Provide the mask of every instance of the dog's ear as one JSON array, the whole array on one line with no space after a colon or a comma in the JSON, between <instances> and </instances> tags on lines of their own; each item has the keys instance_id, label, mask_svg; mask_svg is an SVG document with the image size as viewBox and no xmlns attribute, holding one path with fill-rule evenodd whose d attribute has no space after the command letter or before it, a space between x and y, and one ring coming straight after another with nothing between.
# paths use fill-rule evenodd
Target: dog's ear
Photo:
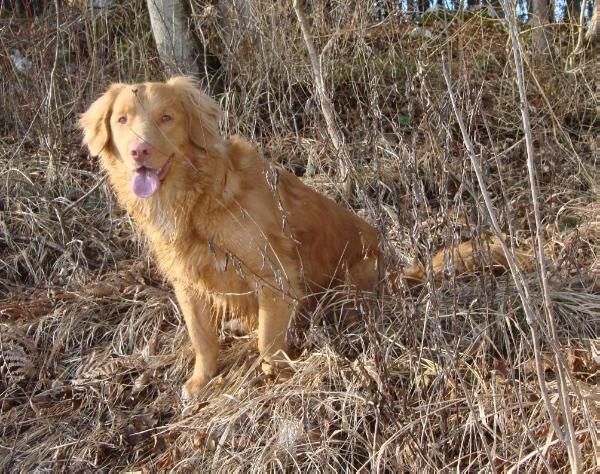
<instances>
[{"instance_id":1,"label":"dog's ear","mask_svg":"<svg viewBox=\"0 0 600 474\"><path fill-rule=\"evenodd\" d=\"M109 88L101 97L97 99L79 119L79 126L84 132L83 142L88 148L91 156L99 156L110 141L110 119L112 112L112 106L118 94L125 86L124 84L112 84Z\"/></svg>"},{"instance_id":2,"label":"dog's ear","mask_svg":"<svg viewBox=\"0 0 600 474\"><path fill-rule=\"evenodd\" d=\"M167 84L174 88L179 96L186 115L186 125L190 140L196 147L206 150L211 149L219 140L219 121L221 112L217 103L210 97L202 92L197 86L195 82L192 78L184 76L178 76L170 79Z\"/></svg>"}]
</instances>

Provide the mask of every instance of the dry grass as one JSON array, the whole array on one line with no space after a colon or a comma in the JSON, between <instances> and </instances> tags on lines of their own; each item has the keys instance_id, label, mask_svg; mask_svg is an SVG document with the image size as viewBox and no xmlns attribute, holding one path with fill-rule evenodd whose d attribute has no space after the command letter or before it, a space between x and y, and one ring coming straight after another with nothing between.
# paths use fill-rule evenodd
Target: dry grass
<instances>
[{"instance_id":1,"label":"dry grass","mask_svg":"<svg viewBox=\"0 0 600 474\"><path fill-rule=\"evenodd\" d=\"M301 353L288 380L267 380L258 369L255 335L223 328L221 374L205 389L200 402L184 406L177 394L190 369L193 356L181 317L169 288L156 272L146 246L103 182L82 199L100 180L97 167L80 146L74 119L110 81L163 78L141 4L128 2L94 14L51 10L34 20L0 19L0 101L0 471L199 470L215 472L316 471L386 472L428 470L567 471L567 453L552 431L536 378L529 332L511 277L487 273L431 280L418 291L359 300L359 319L344 325L329 297L291 335ZM425 264L442 246L472 238L483 248L489 225L474 205L479 193L450 105L441 71L441 52L449 59L454 88L471 136L478 148L503 230L529 249L531 210L517 93L505 26L476 14L422 19L433 38L411 37L414 26L394 18L374 25L365 2L333 2L332 12L310 11L319 49L326 47L322 66L345 137L345 149L357 167L355 209L378 226L394 257L390 268L418 258ZM594 93L595 67L589 52L577 57L576 72L563 72L577 35L566 25L557 28L552 56L526 70L550 273L550 285L560 343L568 363L570 398L585 471L598 469L598 441L594 423L599 417L600 295L599 289L600 215L597 181L598 118ZM239 132L255 141L267 157L303 174L309 160L317 166L315 174L305 179L318 189L341 200L335 181L336 152L328 141L313 89L309 63L294 14L286 3L257 0L257 6L220 16L195 4L193 20L227 70L221 100L227 133ZM553 402L557 403L554 361L542 329L546 379ZM28 73L17 72L9 56L15 48L34 63ZM534 305L543 305L537 272L528 273Z\"/></svg>"}]
</instances>

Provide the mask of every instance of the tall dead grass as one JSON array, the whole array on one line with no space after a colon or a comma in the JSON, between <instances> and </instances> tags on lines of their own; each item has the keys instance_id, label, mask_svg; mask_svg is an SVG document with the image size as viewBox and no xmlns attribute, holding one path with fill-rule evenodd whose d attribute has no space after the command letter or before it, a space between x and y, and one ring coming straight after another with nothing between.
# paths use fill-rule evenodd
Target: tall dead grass
<instances>
[{"instance_id":1,"label":"tall dead grass","mask_svg":"<svg viewBox=\"0 0 600 474\"><path fill-rule=\"evenodd\" d=\"M490 470L515 472L569 469L566 450L553 432L536 375L533 346L521 302L510 276L483 270L470 275L432 278L413 294L389 287L385 297L347 298L360 309L350 325L340 319L341 308L325 295L318 307L289 334L300 350L288 380L265 379L258 368L255 337L228 325L221 330L223 353L219 374L195 404L183 405L177 393L193 362L183 322L169 288L156 272L147 249L79 143L75 117L112 81L163 79L142 1L98 10L49 9L34 20L3 16L0 25L1 103L0 124L0 471L69 470L339 471ZM390 253L389 270L418 259L426 269L435 250L470 239L484 255L490 228L478 206L479 190L449 99L440 58L446 56L458 105L479 158L502 231L529 252L533 221L518 93L506 24L478 14L440 12L424 16L417 26L396 15L376 24L366 1L305 5L343 137L343 147L357 171L351 184L360 191L347 204L379 227ZM584 472L598 469L598 370L600 295L598 291L600 220L597 181L598 119L594 91L594 62L589 50L566 62L578 36L569 25L557 25L552 51L544 63L526 64L525 73L549 271L548 282L560 348L568 367L567 389ZM338 185L338 151L331 144L320 109L304 41L290 4L257 0L224 10L204 8L204 2L191 3L192 25L223 65L223 131L247 136L271 159L302 175L311 185L336 199L345 200ZM555 359L545 328L540 325L543 373L551 401L558 408ZM532 305L544 305L536 269L526 274ZM33 63L21 73L11 57L16 49ZM530 32L523 31L520 39L528 48Z\"/></svg>"}]
</instances>

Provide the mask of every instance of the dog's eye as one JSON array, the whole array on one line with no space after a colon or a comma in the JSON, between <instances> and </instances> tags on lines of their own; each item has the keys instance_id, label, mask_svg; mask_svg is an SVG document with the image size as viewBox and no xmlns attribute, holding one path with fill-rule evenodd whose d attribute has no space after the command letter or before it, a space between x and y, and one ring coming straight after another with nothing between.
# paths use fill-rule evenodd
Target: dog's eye
<instances>
[{"instance_id":1,"label":"dog's eye","mask_svg":"<svg viewBox=\"0 0 600 474\"><path fill-rule=\"evenodd\" d=\"M168 122L172 120L172 117L170 115L166 114L162 115L160 120L162 124L163 123Z\"/></svg>"},{"instance_id":2,"label":"dog's eye","mask_svg":"<svg viewBox=\"0 0 600 474\"><path fill-rule=\"evenodd\" d=\"M127 117L125 116L120 116L118 119L118 123L123 124L127 123Z\"/></svg>"}]
</instances>

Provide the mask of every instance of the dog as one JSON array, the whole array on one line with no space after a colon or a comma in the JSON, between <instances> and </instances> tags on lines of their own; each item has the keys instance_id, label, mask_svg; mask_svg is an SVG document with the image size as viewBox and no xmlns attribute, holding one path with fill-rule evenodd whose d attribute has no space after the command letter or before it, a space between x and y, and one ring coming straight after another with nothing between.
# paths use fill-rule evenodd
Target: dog
<instances>
[{"instance_id":1,"label":"dog","mask_svg":"<svg viewBox=\"0 0 600 474\"><path fill-rule=\"evenodd\" d=\"M79 124L83 132L83 141L92 156L99 156L118 199L141 228L154 252L159 268L171 283L186 324L195 354L194 371L183 387L182 397L194 398L216 373L219 344L215 324L225 315L258 324L258 346L266 373L286 363L287 357L286 333L292 316L316 294L340 286L350 287L355 291L375 291L380 279L379 272L382 254L376 229L352 212L310 188L294 175L264 160L250 144L237 135L225 140L219 134L220 111L216 102L200 90L192 79L181 75L162 83L114 84L82 114ZM429 275L441 274L449 257L456 272L467 272L479 265L471 241L449 250L443 250L433 257ZM412 284L427 280L427 273L418 265L402 271L405 280ZM500 245L493 241L488 247L492 266L507 267Z\"/></svg>"},{"instance_id":2,"label":"dog","mask_svg":"<svg viewBox=\"0 0 600 474\"><path fill-rule=\"evenodd\" d=\"M258 347L263 360L263 369L268 371L286 360L286 332L292 316L312 294L340 285L350 285L358 290L372 291L377 283L380 254L377 230L355 214L310 188L294 175L265 161L250 144L237 136L224 140L219 133L220 110L216 102L198 89L193 80L187 77L174 77L164 83L114 84L82 114L79 124L83 132L83 141L92 156L98 156L119 201L138 224L150 243L159 268L173 286L195 353L195 363L192 375L183 386L183 397L192 398L216 374L219 345L214 323L224 314L258 323Z\"/></svg>"}]
</instances>

